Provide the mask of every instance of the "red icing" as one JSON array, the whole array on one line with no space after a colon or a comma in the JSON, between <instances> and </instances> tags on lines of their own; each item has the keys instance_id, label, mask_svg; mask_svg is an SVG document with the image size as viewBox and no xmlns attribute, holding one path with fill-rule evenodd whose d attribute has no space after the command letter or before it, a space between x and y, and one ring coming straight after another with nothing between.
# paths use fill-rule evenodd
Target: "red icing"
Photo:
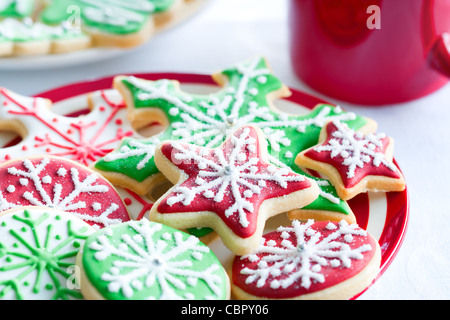
<instances>
[{"instance_id":1,"label":"red icing","mask_svg":"<svg viewBox=\"0 0 450 320\"><path fill-rule=\"evenodd\" d=\"M234 233L240 237L245 238L252 236L256 230L259 208L264 200L283 196L310 187L311 183L307 180L299 182L289 182L286 188L282 187L274 181L266 180L266 187L262 188L260 195L255 193L250 197L245 199L253 204L253 211L249 211L244 208L249 225L245 228L240 224L238 214L235 213L226 218L225 212L235 201L230 185L228 185L223 200L218 202L211 198L207 198L202 194L197 194L192 202L187 206L180 202L170 205L166 202L170 197L175 196L173 192L160 202L158 209L159 213L166 214L184 212L210 211L218 215ZM196 161L175 161L173 162L178 168L190 177L179 186L190 189L198 185L195 182L198 176L200 169ZM256 139L256 149L253 153L247 149L245 149L246 160L253 157L258 157L259 161L256 165L258 174L271 174L268 170L270 164L261 159L261 147L258 135L255 129L251 127L245 127L250 129L250 136ZM196 153L205 155L203 157L218 163L218 160L214 153L214 149L210 149L202 147L195 147ZM162 154L168 159L172 161L172 156L178 152L171 143L165 143L161 149ZM233 149L230 137L223 145L219 147L223 152L225 159L228 159ZM234 133L234 136L238 136L242 132L243 127ZM240 184L239 191L242 194L245 189ZM201 177L208 182L214 178ZM286 176L296 176L297 174L291 172ZM183 146L188 146L187 144L179 143ZM207 171L212 171L210 167ZM250 173L247 169L246 173Z\"/></svg>"},{"instance_id":2,"label":"red icing","mask_svg":"<svg viewBox=\"0 0 450 320\"><path fill-rule=\"evenodd\" d=\"M154 204L145 200L143 200L145 199L134 192L128 189L127 190L127 191L136 201L142 205L142 209L141 210L138 214L136 218L136 220L141 220L150 209L151 209L153 205ZM125 198L125 200L124 200L127 205L131 205L132 204L132 200L129 198Z\"/></svg>"},{"instance_id":3,"label":"red icing","mask_svg":"<svg viewBox=\"0 0 450 320\"><path fill-rule=\"evenodd\" d=\"M369 162L364 164L363 168L356 167L355 175L351 178L347 177L347 173L348 167L341 163L345 160L341 155L337 155L331 158L331 151L322 151L318 152L311 148L304 155L314 160L332 165L339 173L345 188L350 188L356 185L364 178L371 175L378 176L385 176L393 178L399 178L401 177L398 170L393 171L385 165L381 163L378 167ZM330 122L326 126L327 139L320 145L328 145L331 139L337 139L332 136L333 132L338 131L338 129L334 123ZM381 139L382 147L376 147L375 151L385 154L386 151L390 142L389 136ZM354 139L362 140L356 137Z\"/></svg>"},{"instance_id":4,"label":"red icing","mask_svg":"<svg viewBox=\"0 0 450 320\"><path fill-rule=\"evenodd\" d=\"M247 293L260 297L280 299L290 298L323 290L338 284L354 276L358 273L370 262L374 255L376 246L375 240L369 236L353 236L353 240L350 244L344 240L342 235L334 240L348 244L353 249L360 247L365 244L369 244L372 249L363 253L363 258L359 260L355 259L351 259L351 267L331 267L328 262L326 266L322 266L319 272L324 275L325 281L321 283L317 281L312 280L311 285L307 288L301 285L301 279L298 279L285 289L281 287L274 289L269 286L274 279L281 280L287 277L285 274L275 277L271 275L262 287L256 287L257 280L247 284L248 275L240 273L245 268L254 269L258 269L257 265L261 257L271 255L267 253L258 253L258 260L254 261L250 261L247 256L235 256L232 267L232 282ZM311 228L320 231L320 241L330 235L334 230L325 229L329 222L325 221L318 221L313 224ZM285 239L281 237L281 232L274 231L263 236L266 241L271 240L276 242L275 248L283 247L279 244ZM288 240L295 244L297 239L295 234L292 230L289 234ZM298 263L289 274L297 273L302 265ZM311 238L305 234L304 241L308 245ZM275 262L269 262L270 267ZM338 225L337 221L332 224Z\"/></svg>"},{"instance_id":5,"label":"red icing","mask_svg":"<svg viewBox=\"0 0 450 320\"><path fill-rule=\"evenodd\" d=\"M76 213L89 216L85 219L89 224L104 227L104 223L91 221L88 217L97 217L110 207L112 204L117 205L116 209L106 216L109 219L118 219L118 222L124 222L130 220L128 212L120 197L113 187L104 179L99 175L95 174L96 178L92 183L93 186L103 186L104 192L93 190L89 192L73 192L76 188L74 180L83 183L87 177L94 173L83 166L61 158L56 158L36 157L29 160L35 168L39 167L44 159L50 160L38 174L32 175L38 180L38 184L35 183L32 177L25 177L14 173L11 169L15 168L29 174L29 168L25 167L24 160L18 160L0 167L0 194L2 197L0 204L2 210L8 209L8 204L26 206L42 204L57 207L67 199L69 199L68 206L81 202L85 203L84 208L68 208L64 211ZM56 195L55 189L57 185L62 185L60 197ZM72 170L74 167L78 172L78 177L73 180ZM36 201L25 198L26 193L31 194ZM67 172L63 175L58 172L62 167ZM41 185L44 192L39 190L39 184ZM70 195L77 195L71 200ZM108 223L113 220L108 220ZM48 196L47 200L44 198Z\"/></svg>"}]
</instances>

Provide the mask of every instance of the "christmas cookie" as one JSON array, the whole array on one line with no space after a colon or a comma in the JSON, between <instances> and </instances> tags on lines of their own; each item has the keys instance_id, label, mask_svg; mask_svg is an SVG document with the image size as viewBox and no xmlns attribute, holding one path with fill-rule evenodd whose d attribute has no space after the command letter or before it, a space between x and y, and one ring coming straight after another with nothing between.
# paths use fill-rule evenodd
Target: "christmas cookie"
<instances>
[{"instance_id":1,"label":"christmas cookie","mask_svg":"<svg viewBox=\"0 0 450 320\"><path fill-rule=\"evenodd\" d=\"M85 49L91 47L108 46L129 48L142 44L163 27L176 23L183 17L196 10L196 3L201 0L136 0L132 1L120 0L60 0L56 1L38 0L4 0L0 5L0 56L15 55L61 53Z\"/></svg>"},{"instance_id":2,"label":"christmas cookie","mask_svg":"<svg viewBox=\"0 0 450 320\"><path fill-rule=\"evenodd\" d=\"M331 105L319 105L306 115L293 115L281 112L273 105L274 100L288 96L291 92L271 72L264 58L257 57L213 75L213 79L223 88L212 94L191 94L181 91L178 82L166 79L150 81L127 76L119 76L114 81L114 86L122 93L132 122L147 123L157 121L165 126L165 130L158 135L145 139L125 138L119 147L95 163L93 167L104 175L116 185L131 189L140 194L146 194L164 179L154 162L155 147L163 140L177 140L206 147L216 147L222 143L230 132L243 125L252 124L262 129L268 139L269 159L273 164L287 168L301 174L307 174L295 164L295 157L299 152L316 144L318 140L321 128L326 122L337 119L349 124L353 128L368 131L374 130L375 122ZM319 197L312 203L300 210L307 217L313 217L320 214L324 218L354 221L355 218L347 203L338 197L334 188L327 180L309 176L317 181L321 189Z\"/></svg>"},{"instance_id":3,"label":"christmas cookie","mask_svg":"<svg viewBox=\"0 0 450 320\"><path fill-rule=\"evenodd\" d=\"M160 144L156 150L155 161L159 169L174 185L168 192L156 201L150 212L150 219L160 222L179 229L197 227L210 227L214 229L228 248L237 254L249 253L258 246L266 221L270 217L311 203L319 195L319 188L313 180L284 168L276 167L267 160L267 149L266 140L261 130L254 126L245 126L238 129L221 145L215 148L200 147L176 141L168 141Z\"/></svg>"},{"instance_id":4,"label":"christmas cookie","mask_svg":"<svg viewBox=\"0 0 450 320\"><path fill-rule=\"evenodd\" d=\"M322 173L327 176L335 187L340 197L345 200L350 199L361 192L372 191L402 191L405 187L403 175L393 161L393 139L381 133L377 134L373 133L365 134L351 129L344 123L337 121L331 121L322 130L318 144L298 154L296 162L299 166L309 168Z\"/></svg>"},{"instance_id":5,"label":"christmas cookie","mask_svg":"<svg viewBox=\"0 0 450 320\"><path fill-rule=\"evenodd\" d=\"M229 298L229 279L220 262L211 250L196 237L172 228L146 219L139 220L112 226L102 229L88 237L82 250L78 253L77 264L81 270L81 289L85 299L132 300L227 299Z\"/></svg>"},{"instance_id":6,"label":"christmas cookie","mask_svg":"<svg viewBox=\"0 0 450 320\"><path fill-rule=\"evenodd\" d=\"M66 116L55 113L51 108L53 103L45 98L23 96L4 88L0 88L0 123L2 130L9 130L18 134L22 139L18 144L0 149L0 162L22 156L47 154L64 157L73 160L82 164L87 165L112 151L120 142L122 138L131 136L140 137L131 126L130 122L126 120L126 108L120 95L114 90L106 90L96 91L88 94L86 100L83 99L78 111L87 106L88 113L80 116Z\"/></svg>"},{"instance_id":7,"label":"christmas cookie","mask_svg":"<svg viewBox=\"0 0 450 320\"><path fill-rule=\"evenodd\" d=\"M79 273L75 264L77 254L87 237L95 232L94 228L80 219L65 212L54 209L39 207L21 207L1 212L0 219L0 299L11 300L19 300L82 299L79 282Z\"/></svg>"},{"instance_id":8,"label":"christmas cookie","mask_svg":"<svg viewBox=\"0 0 450 320\"><path fill-rule=\"evenodd\" d=\"M5 0L0 3L0 56L21 55L55 53L60 53L77 50L84 49L90 46L91 39L78 28L71 28L68 21L55 25L48 25L43 23L37 19L38 12L44 4L44 0Z\"/></svg>"},{"instance_id":9,"label":"christmas cookie","mask_svg":"<svg viewBox=\"0 0 450 320\"><path fill-rule=\"evenodd\" d=\"M236 299L334 299L349 299L358 294L371 284L379 272L381 257L379 244L372 236L355 224L348 224L344 219L340 222L315 221L310 220L303 224L294 219L292 226L281 227L276 231L266 234L258 249L246 256L236 256L230 269L232 286L232 293Z\"/></svg>"},{"instance_id":10,"label":"christmas cookie","mask_svg":"<svg viewBox=\"0 0 450 320\"><path fill-rule=\"evenodd\" d=\"M69 21L72 17L78 19L78 28L82 30L91 37L94 45L129 47L135 46L142 43L152 35L154 31L154 26L151 15L155 9L152 1L146 0L124 1L126 0L59 0L50 2L40 14L40 20L49 25L61 24L65 21Z\"/></svg>"},{"instance_id":11,"label":"christmas cookie","mask_svg":"<svg viewBox=\"0 0 450 320\"><path fill-rule=\"evenodd\" d=\"M35 156L8 161L0 164L0 212L22 206L43 206L57 209L75 215L90 224L98 228L130 220L128 212L119 195L112 185L105 179L95 172L80 164L63 158L51 156Z\"/></svg>"}]
</instances>

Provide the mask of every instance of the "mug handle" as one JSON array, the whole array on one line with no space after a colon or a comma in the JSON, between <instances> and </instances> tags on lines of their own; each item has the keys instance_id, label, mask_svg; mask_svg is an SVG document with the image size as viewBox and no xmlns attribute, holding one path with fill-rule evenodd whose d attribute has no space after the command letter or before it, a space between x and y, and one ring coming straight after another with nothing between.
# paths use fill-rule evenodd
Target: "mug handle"
<instances>
[{"instance_id":1,"label":"mug handle","mask_svg":"<svg viewBox=\"0 0 450 320\"><path fill-rule=\"evenodd\" d=\"M432 48L429 53L428 57L428 61L431 67L439 72L444 75L450 78L450 32L444 32L435 42Z\"/></svg>"}]
</instances>

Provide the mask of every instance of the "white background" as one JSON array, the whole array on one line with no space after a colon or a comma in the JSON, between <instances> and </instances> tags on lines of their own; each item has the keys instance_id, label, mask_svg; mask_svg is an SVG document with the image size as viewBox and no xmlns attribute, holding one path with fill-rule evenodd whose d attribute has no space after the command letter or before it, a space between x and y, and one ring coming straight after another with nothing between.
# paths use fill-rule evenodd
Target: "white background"
<instances>
[{"instance_id":1,"label":"white background","mask_svg":"<svg viewBox=\"0 0 450 320\"><path fill-rule=\"evenodd\" d=\"M358 299L450 299L450 243L448 235L450 231L449 187L450 153L450 83L438 91L426 97L412 102L380 108L355 106L328 98L327 100L340 105L346 109L371 118L378 122L379 129L395 139L395 157L404 173L408 186L411 204L410 219L405 240L395 259L379 280ZM178 26L156 36L148 43L124 55L100 61L63 68L48 68L41 70L0 70L0 85L26 95L32 95L69 83L122 73L167 71L209 74L257 55L262 55L267 58L275 74L288 86L311 93L312 91L296 78L292 71L288 51L287 0L211 0L209 4L192 18Z\"/></svg>"}]
</instances>

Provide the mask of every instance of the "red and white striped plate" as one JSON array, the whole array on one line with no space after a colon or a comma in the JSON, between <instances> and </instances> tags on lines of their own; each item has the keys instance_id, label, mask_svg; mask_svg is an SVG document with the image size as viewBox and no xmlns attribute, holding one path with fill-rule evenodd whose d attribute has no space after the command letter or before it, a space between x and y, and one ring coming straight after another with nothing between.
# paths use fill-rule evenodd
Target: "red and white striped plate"
<instances>
[{"instance_id":1,"label":"red and white striped plate","mask_svg":"<svg viewBox=\"0 0 450 320\"><path fill-rule=\"evenodd\" d=\"M403 241L407 227L409 215L409 201L407 189L402 192L378 193L367 193L361 194L350 200L349 204L353 211L360 226L365 229L378 240L382 251L381 269L378 278L382 274L394 259ZM113 76L95 80L80 82L67 85L35 95L53 100L53 111L62 114L75 114L87 109L85 95L90 92L105 89L111 89ZM183 90L194 93L209 93L218 90L218 86L209 75L176 73L146 73L132 75L149 80L166 79L171 79L180 81ZM288 98L278 100L274 103L279 109L287 112L300 114L307 112L319 103L329 103L313 96L291 88L292 95ZM124 199L134 218L142 216L151 205L149 201L132 193L124 193ZM211 248L215 251L219 258L225 263L231 259L231 255L221 243L219 239L210 244ZM13 140L18 138L10 134L4 134L0 134L0 145L6 146ZM278 221L276 217L267 223L267 229L277 226ZM353 298L356 299L362 292Z\"/></svg>"}]
</instances>

